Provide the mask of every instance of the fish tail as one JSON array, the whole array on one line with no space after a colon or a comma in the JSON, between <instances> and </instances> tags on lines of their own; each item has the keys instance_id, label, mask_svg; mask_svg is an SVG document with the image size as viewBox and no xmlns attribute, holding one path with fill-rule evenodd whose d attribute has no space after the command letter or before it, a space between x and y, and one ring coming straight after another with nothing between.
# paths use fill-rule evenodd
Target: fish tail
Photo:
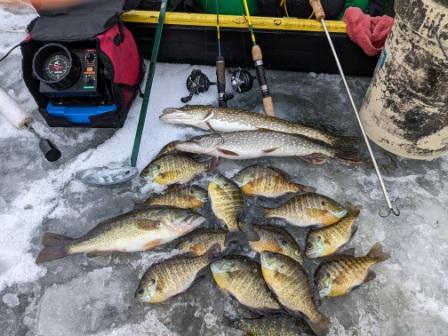
<instances>
[{"instance_id":1,"label":"fish tail","mask_svg":"<svg viewBox=\"0 0 448 336\"><path fill-rule=\"evenodd\" d=\"M331 323L329 318L323 314L319 313L318 317L312 320L308 320L308 323L313 332L318 336L322 336L326 335L329 329Z\"/></svg>"},{"instance_id":2,"label":"fish tail","mask_svg":"<svg viewBox=\"0 0 448 336\"><path fill-rule=\"evenodd\" d=\"M68 245L72 242L72 238L60 235L54 233L46 232L42 240L42 244L44 247L40 252L36 259L36 263L39 264L50 261L63 258L68 255L67 250Z\"/></svg>"},{"instance_id":3,"label":"fish tail","mask_svg":"<svg viewBox=\"0 0 448 336\"><path fill-rule=\"evenodd\" d=\"M239 231L233 231L235 232L230 232L226 235L224 243L225 247L228 247L232 245L232 244L243 245L246 241L246 236L243 232Z\"/></svg>"},{"instance_id":4,"label":"fish tail","mask_svg":"<svg viewBox=\"0 0 448 336\"><path fill-rule=\"evenodd\" d=\"M240 221L238 224L238 226L240 229L244 234L247 241L256 241L260 240L260 238L257 232L254 230L252 225L246 224L245 224Z\"/></svg>"},{"instance_id":5,"label":"fish tail","mask_svg":"<svg viewBox=\"0 0 448 336\"><path fill-rule=\"evenodd\" d=\"M349 148L351 147L358 146L360 142L360 140L358 137L352 136L338 136L335 140L333 144L334 146L341 147L345 147Z\"/></svg>"},{"instance_id":6,"label":"fish tail","mask_svg":"<svg viewBox=\"0 0 448 336\"><path fill-rule=\"evenodd\" d=\"M299 192L306 193L311 192L315 192L316 190L317 189L313 187L300 184L295 184Z\"/></svg>"},{"instance_id":7,"label":"fish tail","mask_svg":"<svg viewBox=\"0 0 448 336\"><path fill-rule=\"evenodd\" d=\"M374 259L378 262L382 262L390 258L390 254L383 251L383 246L378 242L372 247L367 256Z\"/></svg>"},{"instance_id":8,"label":"fish tail","mask_svg":"<svg viewBox=\"0 0 448 336\"><path fill-rule=\"evenodd\" d=\"M275 208L263 208L263 213L265 218L270 218L275 217L275 212L274 214Z\"/></svg>"},{"instance_id":9,"label":"fish tail","mask_svg":"<svg viewBox=\"0 0 448 336\"><path fill-rule=\"evenodd\" d=\"M208 261L210 263L218 259L222 256L220 245L217 243L213 245L212 245L210 249L206 252L204 256Z\"/></svg>"},{"instance_id":10,"label":"fish tail","mask_svg":"<svg viewBox=\"0 0 448 336\"><path fill-rule=\"evenodd\" d=\"M357 150L353 147L348 147L340 146L338 147L334 147L335 149L335 158L339 161L345 164L352 165L358 165L362 163L362 161Z\"/></svg>"}]
</instances>

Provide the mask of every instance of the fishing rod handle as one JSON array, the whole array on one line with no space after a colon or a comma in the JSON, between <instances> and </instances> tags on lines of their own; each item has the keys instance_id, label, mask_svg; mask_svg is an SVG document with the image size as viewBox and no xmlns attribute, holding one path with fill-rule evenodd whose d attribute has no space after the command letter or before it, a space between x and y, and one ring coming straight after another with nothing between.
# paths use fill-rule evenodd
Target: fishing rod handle
<instances>
[{"instance_id":1,"label":"fishing rod handle","mask_svg":"<svg viewBox=\"0 0 448 336\"><path fill-rule=\"evenodd\" d=\"M266 76L263 64L263 57L261 47L255 44L252 48L252 56L257 75L258 82L262 93L264 110L266 114L271 116L275 116L274 106L270 92L267 83Z\"/></svg>"},{"instance_id":2,"label":"fishing rod handle","mask_svg":"<svg viewBox=\"0 0 448 336\"><path fill-rule=\"evenodd\" d=\"M218 102L220 107L227 107L225 90L226 90L225 66L225 61L223 56L217 56L216 63L217 86L218 90Z\"/></svg>"},{"instance_id":3,"label":"fishing rod handle","mask_svg":"<svg viewBox=\"0 0 448 336\"><path fill-rule=\"evenodd\" d=\"M312 7L314 15L315 15L316 19L320 21L320 20L325 19L326 15L320 0L309 0L310 6Z\"/></svg>"}]
</instances>

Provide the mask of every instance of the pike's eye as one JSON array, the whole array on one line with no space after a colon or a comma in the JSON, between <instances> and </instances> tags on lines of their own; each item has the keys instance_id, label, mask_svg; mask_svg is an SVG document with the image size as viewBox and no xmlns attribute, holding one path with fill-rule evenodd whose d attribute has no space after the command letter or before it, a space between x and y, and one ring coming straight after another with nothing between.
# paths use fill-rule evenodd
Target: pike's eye
<instances>
[{"instance_id":1,"label":"pike's eye","mask_svg":"<svg viewBox=\"0 0 448 336\"><path fill-rule=\"evenodd\" d=\"M325 206L327 204L325 203L327 202L323 201L321 202L322 206Z\"/></svg>"},{"instance_id":2,"label":"pike's eye","mask_svg":"<svg viewBox=\"0 0 448 336\"><path fill-rule=\"evenodd\" d=\"M143 294L144 293L144 289L142 288L141 288L136 292L139 294Z\"/></svg>"}]
</instances>

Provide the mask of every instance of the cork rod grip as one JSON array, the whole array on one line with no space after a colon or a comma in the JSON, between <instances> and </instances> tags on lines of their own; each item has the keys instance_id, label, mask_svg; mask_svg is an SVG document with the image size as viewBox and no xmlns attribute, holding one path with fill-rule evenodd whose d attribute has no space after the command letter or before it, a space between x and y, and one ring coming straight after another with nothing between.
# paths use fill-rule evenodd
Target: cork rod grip
<instances>
[{"instance_id":1,"label":"cork rod grip","mask_svg":"<svg viewBox=\"0 0 448 336\"><path fill-rule=\"evenodd\" d=\"M252 58L254 62L258 61L263 59L263 56L262 51L259 45L253 45L252 50Z\"/></svg>"},{"instance_id":2,"label":"cork rod grip","mask_svg":"<svg viewBox=\"0 0 448 336\"><path fill-rule=\"evenodd\" d=\"M275 117L275 112L272 97L270 96L265 96L267 97L263 97L263 104L265 113L269 116Z\"/></svg>"},{"instance_id":3,"label":"cork rod grip","mask_svg":"<svg viewBox=\"0 0 448 336\"><path fill-rule=\"evenodd\" d=\"M325 19L325 12L322 5L320 0L310 0L310 4L313 10L314 16L315 14L316 19L320 21L320 20Z\"/></svg>"}]
</instances>

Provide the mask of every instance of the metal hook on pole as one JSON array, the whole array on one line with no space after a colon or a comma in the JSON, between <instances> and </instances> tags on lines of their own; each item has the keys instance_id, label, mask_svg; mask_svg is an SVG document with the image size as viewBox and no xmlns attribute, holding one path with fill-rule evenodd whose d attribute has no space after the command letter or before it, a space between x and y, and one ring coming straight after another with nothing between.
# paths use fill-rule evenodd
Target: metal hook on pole
<instances>
[{"instance_id":1,"label":"metal hook on pole","mask_svg":"<svg viewBox=\"0 0 448 336\"><path fill-rule=\"evenodd\" d=\"M383 194L387 205L388 211L387 217L391 214L397 216L401 215L399 209L393 205L386 187L384 181L382 174L379 167L374 153L372 149L364 127L360 118L359 113L353 98L338 56L336 51L325 21L325 13L319 0L310 0L310 4L313 10L315 16L321 23L328 41L336 63L343 82L357 121L362 133L363 139L366 145L374 167Z\"/></svg>"}]
</instances>

